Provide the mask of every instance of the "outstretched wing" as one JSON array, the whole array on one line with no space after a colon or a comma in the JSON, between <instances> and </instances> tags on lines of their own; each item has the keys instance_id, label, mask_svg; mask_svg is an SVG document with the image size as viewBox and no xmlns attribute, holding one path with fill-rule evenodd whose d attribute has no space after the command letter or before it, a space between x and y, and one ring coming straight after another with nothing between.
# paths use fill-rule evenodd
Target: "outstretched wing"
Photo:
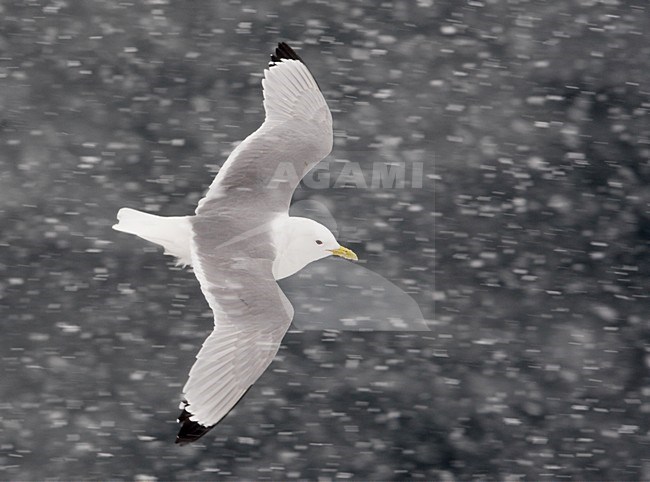
<instances>
[{"instance_id":1,"label":"outstretched wing","mask_svg":"<svg viewBox=\"0 0 650 482\"><path fill-rule=\"evenodd\" d=\"M214 330L205 341L190 372L188 380L183 389L184 398L183 411L178 420L183 423L175 443L188 443L198 439L222 419L234 406L271 363L290 324L293 316L293 308L273 278L271 270L271 261L257 258L239 258L228 249L218 257L206 255L204 250L198 248L193 251L193 265L202 290L214 314L215 320ZM199 224L197 236L202 236Z\"/></svg>"},{"instance_id":2,"label":"outstretched wing","mask_svg":"<svg viewBox=\"0 0 650 482\"><path fill-rule=\"evenodd\" d=\"M270 364L293 317L293 309L273 278L272 264L276 254L269 223L287 214L293 192L304 174L329 153L332 146L331 114L317 85L306 66L287 44L279 44L263 80L266 118L262 126L235 149L220 171L192 219L191 257L196 276L215 317L215 329L202 346L184 389L185 402L179 421L183 423L176 441L180 443L192 442L204 434L224 417Z\"/></svg>"},{"instance_id":3,"label":"outstretched wing","mask_svg":"<svg viewBox=\"0 0 650 482\"><path fill-rule=\"evenodd\" d=\"M244 140L231 154L218 173L205 197L199 203L195 213L209 215L217 207L221 212L244 202L252 206L264 206L266 211L287 212L293 192L304 175L331 152L333 138L331 113L310 71L296 53L285 43L280 43L271 60L262 80L266 118L260 128Z\"/></svg>"}]
</instances>

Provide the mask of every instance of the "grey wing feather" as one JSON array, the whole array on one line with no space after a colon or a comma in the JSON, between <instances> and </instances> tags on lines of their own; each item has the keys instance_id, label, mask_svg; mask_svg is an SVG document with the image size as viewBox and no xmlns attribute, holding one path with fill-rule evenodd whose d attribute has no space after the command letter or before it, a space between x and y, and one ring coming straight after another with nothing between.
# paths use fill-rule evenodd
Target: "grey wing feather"
<instances>
[{"instance_id":1,"label":"grey wing feather","mask_svg":"<svg viewBox=\"0 0 650 482\"><path fill-rule=\"evenodd\" d=\"M214 330L207 338L198 354L183 391L187 411L191 419L207 427L215 424L224 417L271 363L293 318L293 310L288 300L272 277L270 262L259 259L214 258L194 250L193 264L203 292L215 316Z\"/></svg>"},{"instance_id":2,"label":"grey wing feather","mask_svg":"<svg viewBox=\"0 0 650 482\"><path fill-rule=\"evenodd\" d=\"M332 123L330 111L309 70L288 47L278 51L263 80L266 117L261 127L241 143L231 154L197 208L197 215L191 219L192 227L191 256L195 274L215 317L215 328L201 348L184 389L185 405L182 417L187 431L201 427L186 440L198 437L224 417L270 364L293 317L293 308L273 278L272 265L276 253L269 224L278 215L287 215L291 197L301 178L332 150Z\"/></svg>"},{"instance_id":3,"label":"grey wing feather","mask_svg":"<svg viewBox=\"0 0 650 482\"><path fill-rule=\"evenodd\" d=\"M216 177L204 199L199 202L196 213L209 215L216 206L226 209L230 206L258 204L266 207L265 211L287 212L294 189L306 173L331 152L333 137L331 113L313 76L301 60L286 58L279 58L266 70L262 81L266 118L261 127L242 142L231 154Z\"/></svg>"}]
</instances>

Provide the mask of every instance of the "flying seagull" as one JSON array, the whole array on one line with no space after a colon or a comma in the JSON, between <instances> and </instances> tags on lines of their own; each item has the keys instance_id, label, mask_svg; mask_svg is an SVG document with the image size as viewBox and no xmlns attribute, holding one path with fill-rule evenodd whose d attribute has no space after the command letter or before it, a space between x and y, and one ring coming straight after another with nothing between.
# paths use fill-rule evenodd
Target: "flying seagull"
<instances>
[{"instance_id":1,"label":"flying seagull","mask_svg":"<svg viewBox=\"0 0 650 482\"><path fill-rule=\"evenodd\" d=\"M276 48L262 81L264 98L265 120L259 128L236 147L225 162L192 216L162 217L127 208L119 210L114 229L135 235L165 248L165 253L176 257L179 264L191 265L214 316L214 328L200 349L183 390L182 413L177 420L182 424L175 443L184 444L196 441L224 418L271 363L293 318L294 309L275 281L296 273L311 262L333 255L352 260L358 260L353 252L339 244L329 229L311 219L289 216L288 211L293 193L301 178L331 151L333 140L331 113L310 71L292 48L282 41Z\"/></svg>"}]
</instances>

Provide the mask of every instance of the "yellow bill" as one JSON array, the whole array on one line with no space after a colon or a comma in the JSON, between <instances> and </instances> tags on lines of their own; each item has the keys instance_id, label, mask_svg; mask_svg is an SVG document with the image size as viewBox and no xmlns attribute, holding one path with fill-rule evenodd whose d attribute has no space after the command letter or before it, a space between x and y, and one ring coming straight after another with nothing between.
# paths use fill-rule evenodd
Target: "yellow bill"
<instances>
[{"instance_id":1,"label":"yellow bill","mask_svg":"<svg viewBox=\"0 0 650 482\"><path fill-rule=\"evenodd\" d=\"M352 260L357 261L358 259L357 255L351 250L345 247L341 246L340 245L337 249L331 250L329 251L331 251L333 255L341 257L348 260Z\"/></svg>"}]
</instances>

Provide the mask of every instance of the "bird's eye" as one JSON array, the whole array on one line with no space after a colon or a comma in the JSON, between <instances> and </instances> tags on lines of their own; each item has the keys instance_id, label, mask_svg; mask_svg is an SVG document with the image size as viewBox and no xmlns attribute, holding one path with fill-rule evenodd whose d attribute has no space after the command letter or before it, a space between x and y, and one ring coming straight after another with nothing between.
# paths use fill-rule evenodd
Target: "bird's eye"
<instances>
[{"instance_id":1,"label":"bird's eye","mask_svg":"<svg viewBox=\"0 0 650 482\"><path fill-rule=\"evenodd\" d=\"M320 240L316 240L316 244L318 245L322 245L324 243Z\"/></svg>"}]
</instances>

